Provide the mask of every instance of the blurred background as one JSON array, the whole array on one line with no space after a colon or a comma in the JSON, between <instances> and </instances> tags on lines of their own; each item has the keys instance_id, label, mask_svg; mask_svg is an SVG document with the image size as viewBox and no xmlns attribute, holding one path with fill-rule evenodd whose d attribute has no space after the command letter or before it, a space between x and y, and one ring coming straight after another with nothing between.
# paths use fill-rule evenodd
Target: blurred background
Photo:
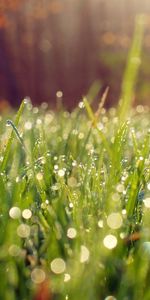
<instances>
[{"instance_id":1,"label":"blurred background","mask_svg":"<svg viewBox=\"0 0 150 300\"><path fill-rule=\"evenodd\" d=\"M79 102L82 96L86 94L93 82L98 80L101 84L100 95L108 85L110 88L107 105L114 105L118 100L120 92L120 88L128 52L133 37L135 17L138 13L143 13L147 14L148 20L144 39L142 59L136 96L136 103L149 104L150 87L149 83L150 79L150 17L150 0L56 0L0 0L0 110L9 105L16 107L25 96L29 96L34 104L38 105L43 102L49 102L52 107L55 107L57 97L63 95L63 101L66 108L71 109ZM57 92L62 90L62 94Z\"/></svg>"}]
</instances>

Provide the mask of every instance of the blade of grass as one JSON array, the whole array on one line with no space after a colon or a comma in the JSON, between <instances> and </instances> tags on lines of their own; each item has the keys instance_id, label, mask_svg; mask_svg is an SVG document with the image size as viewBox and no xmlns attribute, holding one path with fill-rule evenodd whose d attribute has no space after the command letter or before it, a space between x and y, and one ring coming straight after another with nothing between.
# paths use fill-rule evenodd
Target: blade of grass
<instances>
[{"instance_id":1,"label":"blade of grass","mask_svg":"<svg viewBox=\"0 0 150 300\"><path fill-rule=\"evenodd\" d=\"M14 131L13 129L8 140L4 154L1 166L0 168L2 173L6 168L6 167L8 160L10 151L14 136ZM15 127L17 127L19 123L19 121L23 112L26 102L27 101L23 100L17 113L16 118L14 123Z\"/></svg>"},{"instance_id":2,"label":"blade of grass","mask_svg":"<svg viewBox=\"0 0 150 300\"><path fill-rule=\"evenodd\" d=\"M88 115L90 120L91 120L92 124L97 130L100 137L104 145L106 150L107 150L109 156L112 160L112 152L110 148L109 144L105 136L101 130L97 127L96 117L87 99L85 98L87 97L84 97L83 101Z\"/></svg>"},{"instance_id":3,"label":"blade of grass","mask_svg":"<svg viewBox=\"0 0 150 300\"><path fill-rule=\"evenodd\" d=\"M120 121L123 121L126 117L132 105L133 100L134 96L135 87L137 79L139 67L140 67L141 59L141 54L143 38L144 33L145 17L144 15L138 15L136 19L135 30L135 31L131 48L128 56L127 65L125 71L123 80L122 85L121 100L120 100L118 113Z\"/></svg>"},{"instance_id":4,"label":"blade of grass","mask_svg":"<svg viewBox=\"0 0 150 300\"><path fill-rule=\"evenodd\" d=\"M98 80L96 80L91 86L88 92L86 97L87 97L89 103L91 104L97 96L101 88L101 82Z\"/></svg>"}]
</instances>

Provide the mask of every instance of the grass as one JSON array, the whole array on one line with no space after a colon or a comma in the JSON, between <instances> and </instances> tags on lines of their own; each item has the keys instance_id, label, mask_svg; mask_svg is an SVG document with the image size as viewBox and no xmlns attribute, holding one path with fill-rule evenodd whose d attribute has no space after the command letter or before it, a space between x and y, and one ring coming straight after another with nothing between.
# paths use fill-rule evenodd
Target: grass
<instances>
[{"instance_id":1,"label":"grass","mask_svg":"<svg viewBox=\"0 0 150 300\"><path fill-rule=\"evenodd\" d=\"M150 269L150 140L149 122L150 112L148 107L138 106L135 110L131 108L138 68L132 57L136 57L136 62L140 60L141 43L135 43L137 35L141 37L141 27L144 23L138 20L135 36L128 61L122 88L121 103L118 108L112 108L106 111L103 107L108 90L104 93L96 113L92 109L92 89L75 110L71 113L61 110L56 112L46 109L45 104L38 108L32 106L30 101L23 101L15 119L13 112L8 116L1 117L1 124L0 133L1 137L0 180L0 299L9 300L73 300L77 299L82 300L125 300L150 299L149 279ZM98 91L97 82L93 92Z\"/></svg>"}]
</instances>

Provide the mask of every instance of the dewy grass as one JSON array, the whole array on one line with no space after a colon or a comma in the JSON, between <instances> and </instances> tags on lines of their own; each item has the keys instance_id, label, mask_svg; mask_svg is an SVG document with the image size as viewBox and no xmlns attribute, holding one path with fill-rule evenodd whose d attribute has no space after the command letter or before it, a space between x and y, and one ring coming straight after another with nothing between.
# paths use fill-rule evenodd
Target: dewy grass
<instances>
[{"instance_id":1,"label":"dewy grass","mask_svg":"<svg viewBox=\"0 0 150 300\"><path fill-rule=\"evenodd\" d=\"M106 111L100 103L98 113L93 112L87 96L72 113L61 110L57 112L40 108L34 108L30 102L22 103L15 121L10 123L13 131L9 137L9 129L6 125L7 119L2 116L0 130L1 145L0 202L0 299L9 300L50 300L54 299L59 300L101 300L150 299L149 279L150 269L150 138L149 120L150 116L150 108L140 106L130 111L127 120L120 121L117 109L112 108ZM13 114L10 119L14 119Z\"/></svg>"}]
</instances>

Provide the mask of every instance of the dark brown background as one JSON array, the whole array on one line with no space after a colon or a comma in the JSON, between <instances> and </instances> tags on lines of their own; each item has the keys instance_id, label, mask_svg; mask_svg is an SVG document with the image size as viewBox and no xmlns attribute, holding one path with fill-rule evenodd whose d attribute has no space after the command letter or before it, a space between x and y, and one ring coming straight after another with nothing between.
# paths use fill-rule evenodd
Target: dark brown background
<instances>
[{"instance_id":1,"label":"dark brown background","mask_svg":"<svg viewBox=\"0 0 150 300\"><path fill-rule=\"evenodd\" d=\"M63 91L63 100L66 107L70 108L74 106L87 91L94 80L99 80L102 86L101 93L108 84L110 87L108 105L112 105L119 98L120 86L128 51L132 39L135 17L137 13L145 13L148 15L150 11L150 2L145 0L102 0L12 0L0 0L0 95L1 103L5 100L9 101L13 106L18 104L24 96L30 96L33 102L37 104L46 101L51 103L54 107L56 99L56 93L59 89ZM143 61L140 73L140 84L137 91L136 102L149 103L149 87L150 73L149 62L150 40L149 25L147 25L144 42Z\"/></svg>"}]
</instances>

